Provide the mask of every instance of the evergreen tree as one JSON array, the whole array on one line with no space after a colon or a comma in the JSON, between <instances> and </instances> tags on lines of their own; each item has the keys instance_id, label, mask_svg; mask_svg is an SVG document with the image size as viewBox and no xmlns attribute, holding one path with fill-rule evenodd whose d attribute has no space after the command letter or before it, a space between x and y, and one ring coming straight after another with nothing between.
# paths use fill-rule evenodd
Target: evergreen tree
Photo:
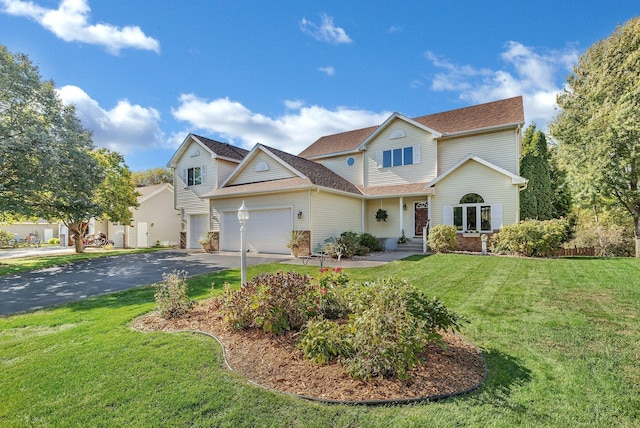
<instances>
[{"instance_id":1,"label":"evergreen tree","mask_svg":"<svg viewBox=\"0 0 640 428\"><path fill-rule=\"evenodd\" d=\"M525 131L523 139L523 154L520 160L520 175L528 179L528 183L527 188L520 193L520 218L525 219L547 220L554 217L554 212L551 179L551 174L549 162L549 156L545 134L541 131L536 129L535 124L531 124Z\"/></svg>"}]
</instances>

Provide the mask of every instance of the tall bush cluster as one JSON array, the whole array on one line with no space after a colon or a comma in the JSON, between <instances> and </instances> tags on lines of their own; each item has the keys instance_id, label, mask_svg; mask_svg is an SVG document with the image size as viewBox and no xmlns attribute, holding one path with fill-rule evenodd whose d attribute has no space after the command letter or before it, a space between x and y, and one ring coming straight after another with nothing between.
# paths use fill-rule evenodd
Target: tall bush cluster
<instances>
[{"instance_id":1,"label":"tall bush cluster","mask_svg":"<svg viewBox=\"0 0 640 428\"><path fill-rule=\"evenodd\" d=\"M523 221L519 223L504 227L492 237L492 251L505 254L515 254L530 257L538 256L542 257L551 255L553 251L559 248L562 243L568 240L571 236L571 226L567 220L563 219L554 219L545 221L533 220Z\"/></svg>"},{"instance_id":2,"label":"tall bush cluster","mask_svg":"<svg viewBox=\"0 0 640 428\"><path fill-rule=\"evenodd\" d=\"M352 284L341 270L325 270L315 279L293 273L262 274L238 290L227 289L218 302L226 322L239 329L255 327L274 334L280 334L289 330L301 331L297 345L305 357L321 364L339 359L352 376L359 378L386 377L406 378L410 369L420 362L422 352L428 342L441 342L443 332L449 330L458 331L464 319L450 311L437 299L430 299L406 281L388 279L362 284Z\"/></svg>"},{"instance_id":3,"label":"tall bush cluster","mask_svg":"<svg viewBox=\"0 0 640 428\"><path fill-rule=\"evenodd\" d=\"M433 251L437 253L450 252L456 249L457 242L456 238L457 234L457 230L454 226L439 224L433 227L429 232L428 241L429 248Z\"/></svg>"}]
</instances>

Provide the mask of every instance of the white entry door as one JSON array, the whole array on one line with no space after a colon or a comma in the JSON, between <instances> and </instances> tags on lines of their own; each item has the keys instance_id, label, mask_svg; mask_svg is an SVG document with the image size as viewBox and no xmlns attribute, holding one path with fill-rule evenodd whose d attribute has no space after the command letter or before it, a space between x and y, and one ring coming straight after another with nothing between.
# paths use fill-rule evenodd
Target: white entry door
<instances>
[{"instance_id":1,"label":"white entry door","mask_svg":"<svg viewBox=\"0 0 640 428\"><path fill-rule=\"evenodd\" d=\"M293 224L292 208L278 208L276 209L262 209L256 210L250 209L250 217L246 227L247 239L247 250L263 253L282 254L289 254L290 252L286 245L290 238ZM222 216L221 231L221 251L240 251L240 225L237 218L237 211L232 212L224 212Z\"/></svg>"},{"instance_id":2,"label":"white entry door","mask_svg":"<svg viewBox=\"0 0 640 428\"><path fill-rule=\"evenodd\" d=\"M148 243L148 223L146 222L138 222L137 225L137 243L136 247L139 248L146 248L149 246Z\"/></svg>"}]
</instances>

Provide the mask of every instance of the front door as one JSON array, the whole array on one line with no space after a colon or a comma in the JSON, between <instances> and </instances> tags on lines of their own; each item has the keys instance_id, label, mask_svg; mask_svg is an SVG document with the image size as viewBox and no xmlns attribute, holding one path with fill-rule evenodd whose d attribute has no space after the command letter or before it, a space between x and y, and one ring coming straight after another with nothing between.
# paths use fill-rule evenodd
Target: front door
<instances>
[{"instance_id":1,"label":"front door","mask_svg":"<svg viewBox=\"0 0 640 428\"><path fill-rule=\"evenodd\" d=\"M416 202L415 205L415 231L414 229L415 236L423 236L423 228L427 227L428 221L428 202Z\"/></svg>"}]
</instances>

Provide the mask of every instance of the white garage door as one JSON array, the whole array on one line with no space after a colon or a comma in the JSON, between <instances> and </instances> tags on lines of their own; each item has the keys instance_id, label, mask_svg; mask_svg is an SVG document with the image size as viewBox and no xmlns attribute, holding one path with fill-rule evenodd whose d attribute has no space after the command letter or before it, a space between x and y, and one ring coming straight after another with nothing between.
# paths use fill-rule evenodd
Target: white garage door
<instances>
[{"instance_id":1,"label":"white garage door","mask_svg":"<svg viewBox=\"0 0 640 428\"><path fill-rule=\"evenodd\" d=\"M292 227L292 211L290 207L283 209L278 209L250 210L250 218L247 224L247 248L251 251L255 251L263 253L284 254L289 254L290 252L286 245L290 238ZM224 212L222 217L221 232L221 250L226 251L240 251L240 225L237 218L237 211L232 212Z\"/></svg>"},{"instance_id":2,"label":"white garage door","mask_svg":"<svg viewBox=\"0 0 640 428\"><path fill-rule=\"evenodd\" d=\"M198 240L205 237L209 229L209 218L207 214L200 214L196 215L190 215L188 220L189 224L189 243L188 248L202 248L202 245L198 243Z\"/></svg>"}]
</instances>

